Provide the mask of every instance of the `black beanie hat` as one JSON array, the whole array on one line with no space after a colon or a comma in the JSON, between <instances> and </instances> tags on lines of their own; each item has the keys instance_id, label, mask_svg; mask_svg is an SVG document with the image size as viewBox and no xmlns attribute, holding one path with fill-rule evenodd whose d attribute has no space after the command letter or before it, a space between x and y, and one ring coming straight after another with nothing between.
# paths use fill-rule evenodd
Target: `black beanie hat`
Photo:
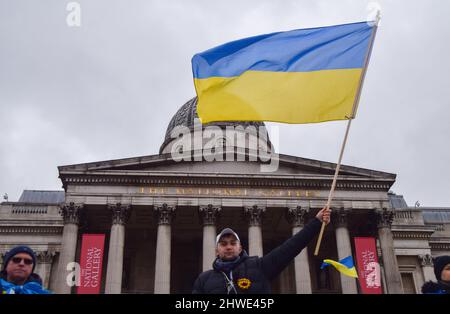
<instances>
[{"instance_id":1,"label":"black beanie hat","mask_svg":"<svg viewBox=\"0 0 450 314\"><path fill-rule=\"evenodd\" d=\"M16 255L20 253L24 253L29 254L33 261L33 266L32 271L33 273L36 265L36 255L34 251L30 248L26 246L17 246L12 249L6 253L4 258L3 265L3 271L4 269L5 271L9 261Z\"/></svg>"},{"instance_id":2,"label":"black beanie hat","mask_svg":"<svg viewBox=\"0 0 450 314\"><path fill-rule=\"evenodd\" d=\"M447 264L450 264L450 256L446 255L447 256L441 256L434 258L433 262L434 264L434 272L437 279L437 280L441 280L441 275L442 271Z\"/></svg>"}]
</instances>

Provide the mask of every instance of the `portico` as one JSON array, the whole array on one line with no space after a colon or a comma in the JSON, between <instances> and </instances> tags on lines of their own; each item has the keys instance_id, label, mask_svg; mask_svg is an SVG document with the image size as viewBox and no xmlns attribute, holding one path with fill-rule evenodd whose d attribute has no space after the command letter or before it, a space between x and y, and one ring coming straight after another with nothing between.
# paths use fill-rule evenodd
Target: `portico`
<instances>
[{"instance_id":1,"label":"portico","mask_svg":"<svg viewBox=\"0 0 450 314\"><path fill-rule=\"evenodd\" d=\"M318 167L316 176L308 160L293 159L289 156L280 156L280 172L264 175L251 173L252 163L236 163L236 173L223 173L212 175L207 171L209 167L220 168L220 163L197 163L198 167L189 164L190 171L183 174L178 163L171 162L170 156L159 155L139 158L60 167L60 175L66 188L66 203L62 207L65 216L60 268L70 260L74 260L80 245L80 223L84 226L83 232L98 232L108 234L104 289L104 293L139 292L168 293L181 291L187 293L199 272L210 268L214 257L214 239L218 231L225 226L233 227L240 235L245 248L253 255L261 256L302 228L326 202L328 190L332 177L333 165L324 163ZM347 174L345 180L340 180L332 206L334 211L332 224L328 227L324 241L331 241L339 258L352 254L351 236L355 236L355 225L364 224L369 215L379 216L383 224L389 207L386 193L394 179L391 174L369 172L365 178L361 169L343 166L342 172ZM310 249L302 252L287 270L295 273L295 277L281 276L277 285L280 292L307 293L318 289L313 265L315 260ZM355 280L340 277L337 289L343 293L358 293ZM392 250L392 237L383 233L381 237L381 250ZM326 248L329 244L324 246L320 257L328 258L335 253ZM57 292L66 293L70 291L61 284ZM289 167L296 167L297 174L287 174ZM363 231L379 237L376 229ZM153 171L152 167L160 169L162 163L166 171ZM309 169L307 176L301 173L301 167ZM354 221L352 229L347 226L349 219ZM386 284L395 286L390 277ZM396 265L385 260L385 267L389 265ZM171 167L176 167L176 172L170 172Z\"/></svg>"},{"instance_id":2,"label":"portico","mask_svg":"<svg viewBox=\"0 0 450 314\"><path fill-rule=\"evenodd\" d=\"M303 228L326 203L336 164L286 155L275 155L268 137L254 131L263 123L213 123L216 131L234 126L234 133L225 133L245 139L239 144L227 137L219 138L209 157L196 150L184 151L185 145L179 145L179 140L171 137L176 126L183 126L186 130L195 129L196 103L194 98L180 109L169 124L164 142L158 155L147 156L64 166L58 168L65 192L65 203L61 207L64 220L64 229L59 262L58 293L67 293L71 290L64 284L66 264L79 258L81 233L99 233L107 234L102 291L106 293L189 293L198 274L211 268L215 255L215 236L223 227L230 227L239 233L243 245L250 255L262 256ZM339 259L354 253L352 238L356 236L371 236L379 239L386 275L385 283L389 291L398 291L399 278L394 273L397 266L393 249L393 238L387 227L393 221L388 218L392 211L387 192L395 181L395 174L342 165L335 195L331 207L333 211L332 223L326 230L320 255L314 258L311 246L302 251L272 284L275 293L358 293L356 280L348 277L340 277L337 273L318 269L323 258ZM276 160L276 168L268 172L260 170L265 161L255 159L247 145L258 148L267 144L267 150ZM193 158L174 158L174 151ZM190 137L184 138L190 144Z\"/></svg>"}]
</instances>

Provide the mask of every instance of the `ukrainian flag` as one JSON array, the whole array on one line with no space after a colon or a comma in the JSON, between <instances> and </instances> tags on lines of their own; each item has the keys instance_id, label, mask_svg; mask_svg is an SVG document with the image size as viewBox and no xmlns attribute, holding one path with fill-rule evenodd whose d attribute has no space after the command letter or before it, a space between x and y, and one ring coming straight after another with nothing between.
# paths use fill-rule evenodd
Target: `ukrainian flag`
<instances>
[{"instance_id":1,"label":"ukrainian flag","mask_svg":"<svg viewBox=\"0 0 450 314\"><path fill-rule=\"evenodd\" d=\"M373 40L376 27L375 23L362 22L325 27L303 29L267 34L234 41L195 55L192 59L194 82L198 98L197 111L202 123L217 121L270 121L288 123L312 123L353 118L355 114L354 109Z\"/></svg>"},{"instance_id":2,"label":"ukrainian flag","mask_svg":"<svg viewBox=\"0 0 450 314\"><path fill-rule=\"evenodd\" d=\"M329 259L325 259L322 264L321 267L322 270L325 267L330 265L334 266L337 270L343 274L351 277L358 278L357 272L354 265L353 261L352 256L349 256L337 262L336 261Z\"/></svg>"}]
</instances>

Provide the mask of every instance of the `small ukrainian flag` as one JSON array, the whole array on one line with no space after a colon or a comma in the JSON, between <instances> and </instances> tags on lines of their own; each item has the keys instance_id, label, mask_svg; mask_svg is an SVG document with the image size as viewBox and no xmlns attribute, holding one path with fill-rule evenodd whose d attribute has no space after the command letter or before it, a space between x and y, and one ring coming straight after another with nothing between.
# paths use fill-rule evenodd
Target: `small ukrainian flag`
<instances>
[{"instance_id":1,"label":"small ukrainian flag","mask_svg":"<svg viewBox=\"0 0 450 314\"><path fill-rule=\"evenodd\" d=\"M357 272L354 265L352 256L349 256L337 262L336 261L329 259L325 259L321 266L321 270L325 267L330 265L334 266L337 270L343 274L354 278L358 278Z\"/></svg>"}]
</instances>

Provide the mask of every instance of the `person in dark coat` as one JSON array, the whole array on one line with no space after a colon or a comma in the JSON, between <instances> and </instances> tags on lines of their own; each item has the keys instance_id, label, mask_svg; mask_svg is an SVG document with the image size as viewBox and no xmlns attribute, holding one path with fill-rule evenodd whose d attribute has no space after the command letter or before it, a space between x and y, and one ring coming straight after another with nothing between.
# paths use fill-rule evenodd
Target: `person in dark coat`
<instances>
[{"instance_id":1,"label":"person in dark coat","mask_svg":"<svg viewBox=\"0 0 450 314\"><path fill-rule=\"evenodd\" d=\"M34 251L30 248L26 246L17 246L7 252L4 258L3 268L0 274L0 294L49 294L50 292L42 288L42 280L38 274L34 273L34 271L36 264L36 256Z\"/></svg>"},{"instance_id":2,"label":"person in dark coat","mask_svg":"<svg viewBox=\"0 0 450 314\"><path fill-rule=\"evenodd\" d=\"M239 237L232 229L226 228L220 232L216 239L216 258L213 263L213 269L201 273L195 281L192 293L197 294L267 294L271 293L271 282L308 244L320 231L322 222L329 223L331 210L328 208L323 208L312 221L305 225L303 229L279 246L267 254L262 257L254 256L249 256L242 248Z\"/></svg>"},{"instance_id":3,"label":"person in dark coat","mask_svg":"<svg viewBox=\"0 0 450 314\"><path fill-rule=\"evenodd\" d=\"M434 271L437 281L438 282L429 281L425 283L422 287L422 293L427 294L450 294L450 256L441 256L437 257L433 260L434 266Z\"/></svg>"}]
</instances>

